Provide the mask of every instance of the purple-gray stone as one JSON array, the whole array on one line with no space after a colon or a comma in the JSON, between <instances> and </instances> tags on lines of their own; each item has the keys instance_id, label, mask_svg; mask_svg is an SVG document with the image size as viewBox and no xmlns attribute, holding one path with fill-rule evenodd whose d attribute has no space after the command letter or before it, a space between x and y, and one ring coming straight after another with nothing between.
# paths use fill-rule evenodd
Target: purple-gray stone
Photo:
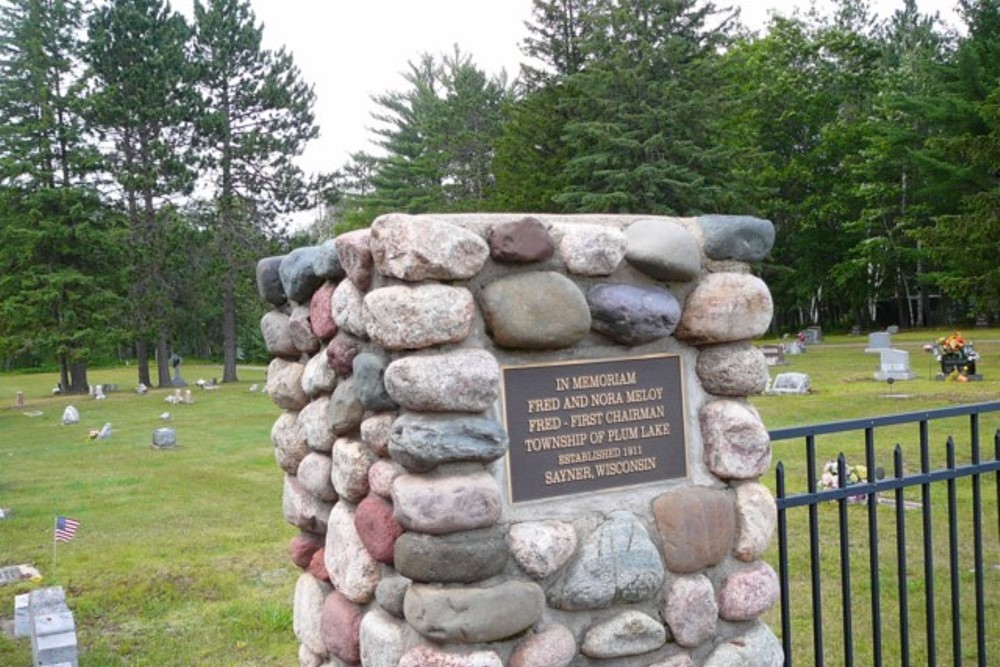
<instances>
[{"instance_id":1,"label":"purple-gray stone","mask_svg":"<svg viewBox=\"0 0 1000 667\"><path fill-rule=\"evenodd\" d=\"M587 294L591 317L591 328L606 335L619 343L630 345L639 345L669 336L675 329L681 317L681 305L671 292L658 287L623 284L599 284L591 288Z\"/></svg>"},{"instance_id":2,"label":"purple-gray stone","mask_svg":"<svg viewBox=\"0 0 1000 667\"><path fill-rule=\"evenodd\" d=\"M734 260L748 262L762 261L772 247L775 239L774 225L768 220L746 215L705 215L698 219L704 235L704 251L707 257L714 260Z\"/></svg>"},{"instance_id":3,"label":"purple-gray stone","mask_svg":"<svg viewBox=\"0 0 1000 667\"><path fill-rule=\"evenodd\" d=\"M364 408L368 410L378 411L393 410L398 407L389 395L384 383L384 375L388 362L380 356L370 353L362 353L353 358L353 372L354 392Z\"/></svg>"},{"instance_id":4,"label":"purple-gray stone","mask_svg":"<svg viewBox=\"0 0 1000 667\"><path fill-rule=\"evenodd\" d=\"M285 294L289 299L298 303L308 303L313 293L323 283L323 278L317 276L313 269L313 263L318 251L315 246L306 246L292 251L281 260L279 267L279 271Z\"/></svg>"},{"instance_id":5,"label":"purple-gray stone","mask_svg":"<svg viewBox=\"0 0 1000 667\"><path fill-rule=\"evenodd\" d=\"M430 415L410 413L397 418L393 423L390 431L389 450L391 457L412 472L426 472L444 463L471 461L487 463L502 457L507 449L508 439L505 429L495 421L487 418L458 415Z\"/></svg>"},{"instance_id":6,"label":"purple-gray stone","mask_svg":"<svg viewBox=\"0 0 1000 667\"><path fill-rule=\"evenodd\" d=\"M256 278L258 291L262 299L275 306L280 306L287 302L287 299L280 275L279 268L284 256L271 256L259 260L256 266Z\"/></svg>"},{"instance_id":7,"label":"purple-gray stone","mask_svg":"<svg viewBox=\"0 0 1000 667\"><path fill-rule=\"evenodd\" d=\"M465 583L480 581L501 573L506 565L509 554L502 527L496 526L489 528L438 536L406 531L397 538L394 547L394 565L398 573L414 581L422 582Z\"/></svg>"}]
</instances>

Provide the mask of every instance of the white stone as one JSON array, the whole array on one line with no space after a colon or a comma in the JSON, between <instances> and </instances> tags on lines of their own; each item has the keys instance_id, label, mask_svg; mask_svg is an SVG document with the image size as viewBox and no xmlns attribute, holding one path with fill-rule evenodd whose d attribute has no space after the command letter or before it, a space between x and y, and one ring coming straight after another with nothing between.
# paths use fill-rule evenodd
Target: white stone
<instances>
[{"instance_id":1,"label":"white stone","mask_svg":"<svg viewBox=\"0 0 1000 667\"><path fill-rule=\"evenodd\" d=\"M313 653L322 656L327 654L326 649L322 641L320 624L321 612L326 595L332 590L330 586L307 573L303 573L298 578L295 589L293 607L293 630L296 637L303 646Z\"/></svg>"},{"instance_id":2,"label":"white stone","mask_svg":"<svg viewBox=\"0 0 1000 667\"><path fill-rule=\"evenodd\" d=\"M332 483L338 495L353 503L359 503L367 494L369 490L369 470L377 458L372 452L359 441L348 438L338 438L333 445L332 454L332 468L331 475Z\"/></svg>"},{"instance_id":3,"label":"white stone","mask_svg":"<svg viewBox=\"0 0 1000 667\"><path fill-rule=\"evenodd\" d=\"M301 382L304 393L311 398L315 398L318 394L332 392L337 382L337 374L329 364L324 350L316 354L306 363Z\"/></svg>"},{"instance_id":4,"label":"white stone","mask_svg":"<svg viewBox=\"0 0 1000 667\"><path fill-rule=\"evenodd\" d=\"M298 415L298 422L300 430L308 445L312 450L320 452L328 452L332 449L336 436L332 427L332 421L329 414L329 396L324 395L315 399L302 408Z\"/></svg>"},{"instance_id":5,"label":"white stone","mask_svg":"<svg viewBox=\"0 0 1000 667\"><path fill-rule=\"evenodd\" d=\"M553 520L549 521L515 523L510 526L507 539L513 557L521 569L536 579L543 579L552 574L565 564L575 551L577 544L577 535L573 525Z\"/></svg>"},{"instance_id":6,"label":"white stone","mask_svg":"<svg viewBox=\"0 0 1000 667\"><path fill-rule=\"evenodd\" d=\"M302 377L305 368L304 364L276 357L269 364L267 374L266 391L276 405L281 408L288 410L299 410L309 402L309 398L302 389Z\"/></svg>"},{"instance_id":7,"label":"white stone","mask_svg":"<svg viewBox=\"0 0 1000 667\"><path fill-rule=\"evenodd\" d=\"M480 412L491 407L500 394L500 374L498 362L487 350L470 349L434 355L404 357L393 362L387 367L384 378L387 391L396 403L411 410L426 411Z\"/></svg>"},{"instance_id":8,"label":"white stone","mask_svg":"<svg viewBox=\"0 0 1000 667\"><path fill-rule=\"evenodd\" d=\"M363 316L363 294L351 280L340 281L331 297L331 309L333 318L339 328L359 338L366 338L367 334Z\"/></svg>"},{"instance_id":9,"label":"white stone","mask_svg":"<svg viewBox=\"0 0 1000 667\"><path fill-rule=\"evenodd\" d=\"M355 507L350 503L341 501L336 504L330 513L324 552L325 564L333 585L340 593L353 602L360 605L366 604L374 598L375 590L381 577L380 564L369 555L358 534L354 523Z\"/></svg>"},{"instance_id":10,"label":"white stone","mask_svg":"<svg viewBox=\"0 0 1000 667\"><path fill-rule=\"evenodd\" d=\"M489 247L481 237L462 227L431 217L420 217L397 213L380 216L371 225L370 246L375 265L382 274L407 281L467 279L477 274L483 267L489 255Z\"/></svg>"},{"instance_id":11,"label":"white stone","mask_svg":"<svg viewBox=\"0 0 1000 667\"><path fill-rule=\"evenodd\" d=\"M376 343L389 350L419 349L436 345L461 342L469 336L476 311L472 294L465 288L436 284L427 284L414 287L397 285L374 290L368 293L363 300L363 318L368 336Z\"/></svg>"},{"instance_id":12,"label":"white stone","mask_svg":"<svg viewBox=\"0 0 1000 667\"><path fill-rule=\"evenodd\" d=\"M703 573L676 578L665 586L661 615L670 629L676 643L682 647L693 648L712 638L716 634L719 609L712 583Z\"/></svg>"},{"instance_id":13,"label":"white stone","mask_svg":"<svg viewBox=\"0 0 1000 667\"><path fill-rule=\"evenodd\" d=\"M594 276L608 276L618 267L625 255L626 245L626 235L619 229L602 225L580 224L557 224L556 227L563 233L559 245L559 250L569 272L579 275Z\"/></svg>"},{"instance_id":14,"label":"white stone","mask_svg":"<svg viewBox=\"0 0 1000 667\"><path fill-rule=\"evenodd\" d=\"M760 558L769 545L775 530L777 518L777 511L774 497L766 486L756 482L747 482L736 487L737 538L733 556L742 561L750 562Z\"/></svg>"}]
</instances>

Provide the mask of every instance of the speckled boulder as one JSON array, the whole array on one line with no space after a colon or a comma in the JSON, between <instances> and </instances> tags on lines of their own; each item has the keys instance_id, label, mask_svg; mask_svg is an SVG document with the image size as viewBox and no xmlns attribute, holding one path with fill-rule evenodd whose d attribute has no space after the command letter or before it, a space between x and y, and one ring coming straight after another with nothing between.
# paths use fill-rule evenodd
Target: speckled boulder
<instances>
[{"instance_id":1,"label":"speckled boulder","mask_svg":"<svg viewBox=\"0 0 1000 667\"><path fill-rule=\"evenodd\" d=\"M737 570L729 574L722 583L719 592L719 614L721 618L731 621L744 621L753 620L771 608L778 598L780 587L777 575L765 561L757 561L752 565Z\"/></svg>"},{"instance_id":2,"label":"speckled boulder","mask_svg":"<svg viewBox=\"0 0 1000 667\"><path fill-rule=\"evenodd\" d=\"M330 280L338 280L346 275L340 263L336 250L336 243L335 239L329 239L318 246L317 250L313 263L313 271L319 278Z\"/></svg>"},{"instance_id":3,"label":"speckled boulder","mask_svg":"<svg viewBox=\"0 0 1000 667\"><path fill-rule=\"evenodd\" d=\"M674 333L675 338L698 345L732 342L753 339L765 333L770 325L773 313L773 303L767 286L758 278L749 274L726 273L712 273L703 277L688 296L683 311L681 320Z\"/></svg>"},{"instance_id":4,"label":"speckled boulder","mask_svg":"<svg viewBox=\"0 0 1000 667\"><path fill-rule=\"evenodd\" d=\"M580 649L581 653L591 658L610 659L641 655L658 649L666 643L666 633L664 627L659 621L644 613L637 610L627 610L593 626L586 631Z\"/></svg>"},{"instance_id":5,"label":"speckled boulder","mask_svg":"<svg viewBox=\"0 0 1000 667\"><path fill-rule=\"evenodd\" d=\"M751 406L734 400L720 399L706 404L698 411L704 445L704 455L706 464L711 472L722 479L757 479L770 467L771 451L769 435L759 416Z\"/></svg>"},{"instance_id":6,"label":"speckled boulder","mask_svg":"<svg viewBox=\"0 0 1000 667\"><path fill-rule=\"evenodd\" d=\"M265 313L260 322L260 330L268 353L274 356L296 359L300 353L292 337L290 327L290 319L287 314L273 310Z\"/></svg>"},{"instance_id":7,"label":"speckled boulder","mask_svg":"<svg viewBox=\"0 0 1000 667\"><path fill-rule=\"evenodd\" d=\"M355 527L359 537L370 555L380 562L392 565L394 561L394 553L396 541L403 533L403 527L394 519L392 504L376 495L368 495L358 504L355 514Z\"/></svg>"},{"instance_id":8,"label":"speckled boulder","mask_svg":"<svg viewBox=\"0 0 1000 667\"><path fill-rule=\"evenodd\" d=\"M625 255L626 239L622 231L614 227L586 224L559 224L559 228L562 232L562 237L559 243L559 250L569 272L574 274L588 276L609 276L618 266Z\"/></svg>"},{"instance_id":9,"label":"speckled boulder","mask_svg":"<svg viewBox=\"0 0 1000 667\"><path fill-rule=\"evenodd\" d=\"M371 229L361 229L338 235L335 239L335 246L338 259L349 281L362 292L367 291L371 284L373 268L373 259L370 246Z\"/></svg>"},{"instance_id":10,"label":"speckled boulder","mask_svg":"<svg viewBox=\"0 0 1000 667\"><path fill-rule=\"evenodd\" d=\"M437 345L460 342L469 336L476 311L472 295L467 289L438 284L426 284L413 287L398 285L377 289L370 292L364 297L362 316L368 336L377 344L388 350L420 349Z\"/></svg>"},{"instance_id":11,"label":"speckled boulder","mask_svg":"<svg viewBox=\"0 0 1000 667\"><path fill-rule=\"evenodd\" d=\"M489 408L499 395L499 366L494 356L485 350L463 349L443 354L407 356L392 362L386 370L384 380L388 393L396 403L410 410L441 412L480 412Z\"/></svg>"},{"instance_id":12,"label":"speckled boulder","mask_svg":"<svg viewBox=\"0 0 1000 667\"><path fill-rule=\"evenodd\" d=\"M700 350L697 361L696 370L703 387L709 393L722 396L747 396L762 393L766 387L769 375L767 362L762 351L756 347L746 342L708 346Z\"/></svg>"},{"instance_id":13,"label":"speckled boulder","mask_svg":"<svg viewBox=\"0 0 1000 667\"><path fill-rule=\"evenodd\" d=\"M577 647L574 635L569 629L561 625L555 625L543 631L531 635L520 643L511 654L508 667L568 667L577 653Z\"/></svg>"},{"instance_id":14,"label":"speckled boulder","mask_svg":"<svg viewBox=\"0 0 1000 667\"><path fill-rule=\"evenodd\" d=\"M379 216L372 224L370 245L375 265L382 274L407 281L436 280L455 280L471 278L480 271L489 255L489 249L485 241L474 233L462 227L430 217L419 217L397 213Z\"/></svg>"},{"instance_id":15,"label":"speckled boulder","mask_svg":"<svg viewBox=\"0 0 1000 667\"><path fill-rule=\"evenodd\" d=\"M276 406L288 410L299 410L309 403L309 398L302 389L301 380L305 368L304 364L277 357L270 362L267 372L266 391Z\"/></svg>"}]
</instances>

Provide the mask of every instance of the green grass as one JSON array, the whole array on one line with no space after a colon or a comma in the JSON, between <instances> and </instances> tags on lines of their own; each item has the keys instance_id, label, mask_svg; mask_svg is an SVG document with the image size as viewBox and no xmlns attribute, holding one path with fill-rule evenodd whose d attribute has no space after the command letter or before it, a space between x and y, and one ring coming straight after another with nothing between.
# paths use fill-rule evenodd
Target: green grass
<instances>
[{"instance_id":1,"label":"green grass","mask_svg":"<svg viewBox=\"0 0 1000 667\"><path fill-rule=\"evenodd\" d=\"M116 384L122 389L102 402L79 396L51 396L55 374L0 374L0 507L14 508L14 517L0 521L0 565L30 563L41 569L47 585L65 586L77 625L82 667L130 665L286 665L294 662L298 647L291 628L291 600L297 572L287 559L286 545L296 530L285 523L281 513L281 473L274 461L268 432L279 412L266 395L249 392L250 383L263 383L264 367L240 368L241 381L211 392L192 386L195 404L172 406L163 402L168 390L153 390L148 397L135 395L135 368L91 369L90 382ZM984 382L963 384L928 380L930 357L919 346L948 331L894 335L893 343L911 351L911 364L921 379L889 386L871 379L879 358L862 352L867 338L833 337L772 372L786 370L810 373L814 392L806 396L762 396L752 399L769 428L918 410L1000 399L1000 329L969 331L983 357ZM833 628L839 621L835 522L836 506L822 506L825 598L832 606L826 618ZM52 569L52 527L56 513L78 518L83 523L75 541L59 545L56 569ZM171 411L180 446L174 451L155 451L149 445L163 411ZM858 462L864 447L860 433L821 442L821 461L845 450L852 462ZM987 518L987 564L997 564L995 486L992 478L984 481L984 497L991 513ZM0 637L0 665L30 665L28 643ZM784 460L790 476L805 474L798 442L776 443L774 460ZM866 577L858 574L853 583L859 609L855 624L859 656L869 631L863 620ZM913 428L894 430L879 439L880 465L897 441L913 452ZM883 589L895 587L893 536L885 517ZM805 541L801 539L793 560L793 588L808 592ZM11 617L14 596L39 585L26 583L0 587L0 617ZM806 596L796 611L796 642L809 644L809 602ZM952 431L960 444L960 462L968 459L965 421L934 429L932 437ZM920 605L923 582L916 553L911 560L911 605ZM187 381L221 375L219 367L184 363ZM79 425L61 426L60 416L68 403L78 407L82 419ZM991 656L999 655L996 601L990 609ZM865 533L865 510L850 508L852 536ZM87 432L110 421L114 433L108 441L90 441ZM867 567L867 546L852 539L853 564ZM1000 413L983 419L984 441L1000 426ZM1000 583L997 569L991 569L987 581L988 596ZM935 524L935 548L946 549L946 533ZM26 410L13 409L18 390L26 394ZM941 610L938 620L939 632L948 629L949 617ZM971 642L973 623L966 619L964 646ZM909 540L919 545L919 526L913 525ZM935 447L935 467L943 462L942 447ZM884 614L887 625L896 612L889 606ZM778 629L776 611L766 619ZM946 567L938 565L938 576L947 579ZM886 398L888 393L912 395L907 398ZM813 664L805 653L796 664ZM778 567L773 549L767 560ZM763 480L773 488L773 472Z\"/></svg>"},{"instance_id":2,"label":"green grass","mask_svg":"<svg viewBox=\"0 0 1000 667\"><path fill-rule=\"evenodd\" d=\"M143 665L285 665L296 656L297 645L291 630L291 595L297 575L284 550L294 531L281 517L281 473L275 464L268 433L279 411L264 394L249 392L250 383L263 383L264 368L240 368L240 381L209 392L192 385L194 404L172 406L163 401L169 390L153 390L144 398L134 393L135 371L129 368L90 371L91 383L118 384L122 390L99 402L84 396L51 396L54 374L0 375L0 506L14 509L13 517L0 522L0 565L31 563L43 573L45 584L64 586L76 621L82 666ZM75 540L58 546L55 570L52 561L53 520L57 513L76 518L82 524ZM169 410L180 446L172 452L150 448L152 431L164 425L158 415ZM31 664L29 643L0 638L0 665ZM14 596L38 585L26 583L0 588L0 617L11 617ZM218 367L184 364L187 380L221 375ZM73 404L81 414L81 423L64 427L60 421L64 407ZM106 441L88 439L88 430L111 422L114 434ZM13 410L17 390L26 393L26 409Z\"/></svg>"}]
</instances>

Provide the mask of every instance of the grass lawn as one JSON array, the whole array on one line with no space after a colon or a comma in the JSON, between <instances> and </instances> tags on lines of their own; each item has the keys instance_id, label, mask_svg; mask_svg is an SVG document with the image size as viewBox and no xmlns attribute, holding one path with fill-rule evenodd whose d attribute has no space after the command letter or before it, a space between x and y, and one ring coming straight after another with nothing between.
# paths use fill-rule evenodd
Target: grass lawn
<instances>
[{"instance_id":1,"label":"grass lawn","mask_svg":"<svg viewBox=\"0 0 1000 667\"><path fill-rule=\"evenodd\" d=\"M296 661L297 644L291 629L291 600L297 572L284 551L295 529L285 524L281 512L281 473L274 461L268 433L279 411L265 394L249 392L250 384L263 382L264 367L240 368L240 381L209 392L192 385L195 379L222 375L219 366L185 363L182 369L196 400L192 405L169 405L163 401L170 390L152 390L148 396L137 396L135 368L95 369L88 374L91 383L118 384L121 390L98 402L82 396L51 396L54 374L0 374L0 507L13 508L14 516L0 521L0 566L27 563L41 570L45 584L64 586L76 621L82 666L145 665L289 665ZM769 428L920 410L956 404L1000 400L1000 329L966 331L984 358L979 367L986 381L966 384L931 380L931 357L920 346L948 331L904 333L893 337L894 346L909 350L918 379L889 387L872 379L879 357L863 353L867 338L831 337L771 373L787 370L809 373L814 392L805 396L762 396L752 399ZM52 564L53 521L57 513L82 521L76 539L58 546L56 568ZM173 451L155 451L149 445L164 411L171 411L179 447ZM0 665L30 665L29 642L0 638ZM995 483L987 479L983 493L989 507L987 563L997 563ZM842 448L854 462L864 449L858 434L822 444L821 458L832 458ZM804 472L799 443L787 442L775 445L774 461L785 460L790 476ZM12 616L14 594L26 592L39 584L25 583L0 587L0 619ZM62 411L71 403L81 412L79 425L61 426ZM109 421L114 432L109 440L88 440L88 432ZM912 447L913 430L887 434L886 451L897 441ZM994 412L983 424L984 441L1000 426L1000 414ZM26 409L14 409L16 391L25 392ZM987 584L995 592L1000 580L994 569ZM960 423L953 429L960 442L968 427ZM852 520L864 521L864 511L852 511ZM994 605L993 636L999 635ZM859 643L868 628L857 627ZM767 619L777 628L777 613ZM773 488L773 474L763 480ZM864 561L864 549L854 559Z\"/></svg>"}]
</instances>

